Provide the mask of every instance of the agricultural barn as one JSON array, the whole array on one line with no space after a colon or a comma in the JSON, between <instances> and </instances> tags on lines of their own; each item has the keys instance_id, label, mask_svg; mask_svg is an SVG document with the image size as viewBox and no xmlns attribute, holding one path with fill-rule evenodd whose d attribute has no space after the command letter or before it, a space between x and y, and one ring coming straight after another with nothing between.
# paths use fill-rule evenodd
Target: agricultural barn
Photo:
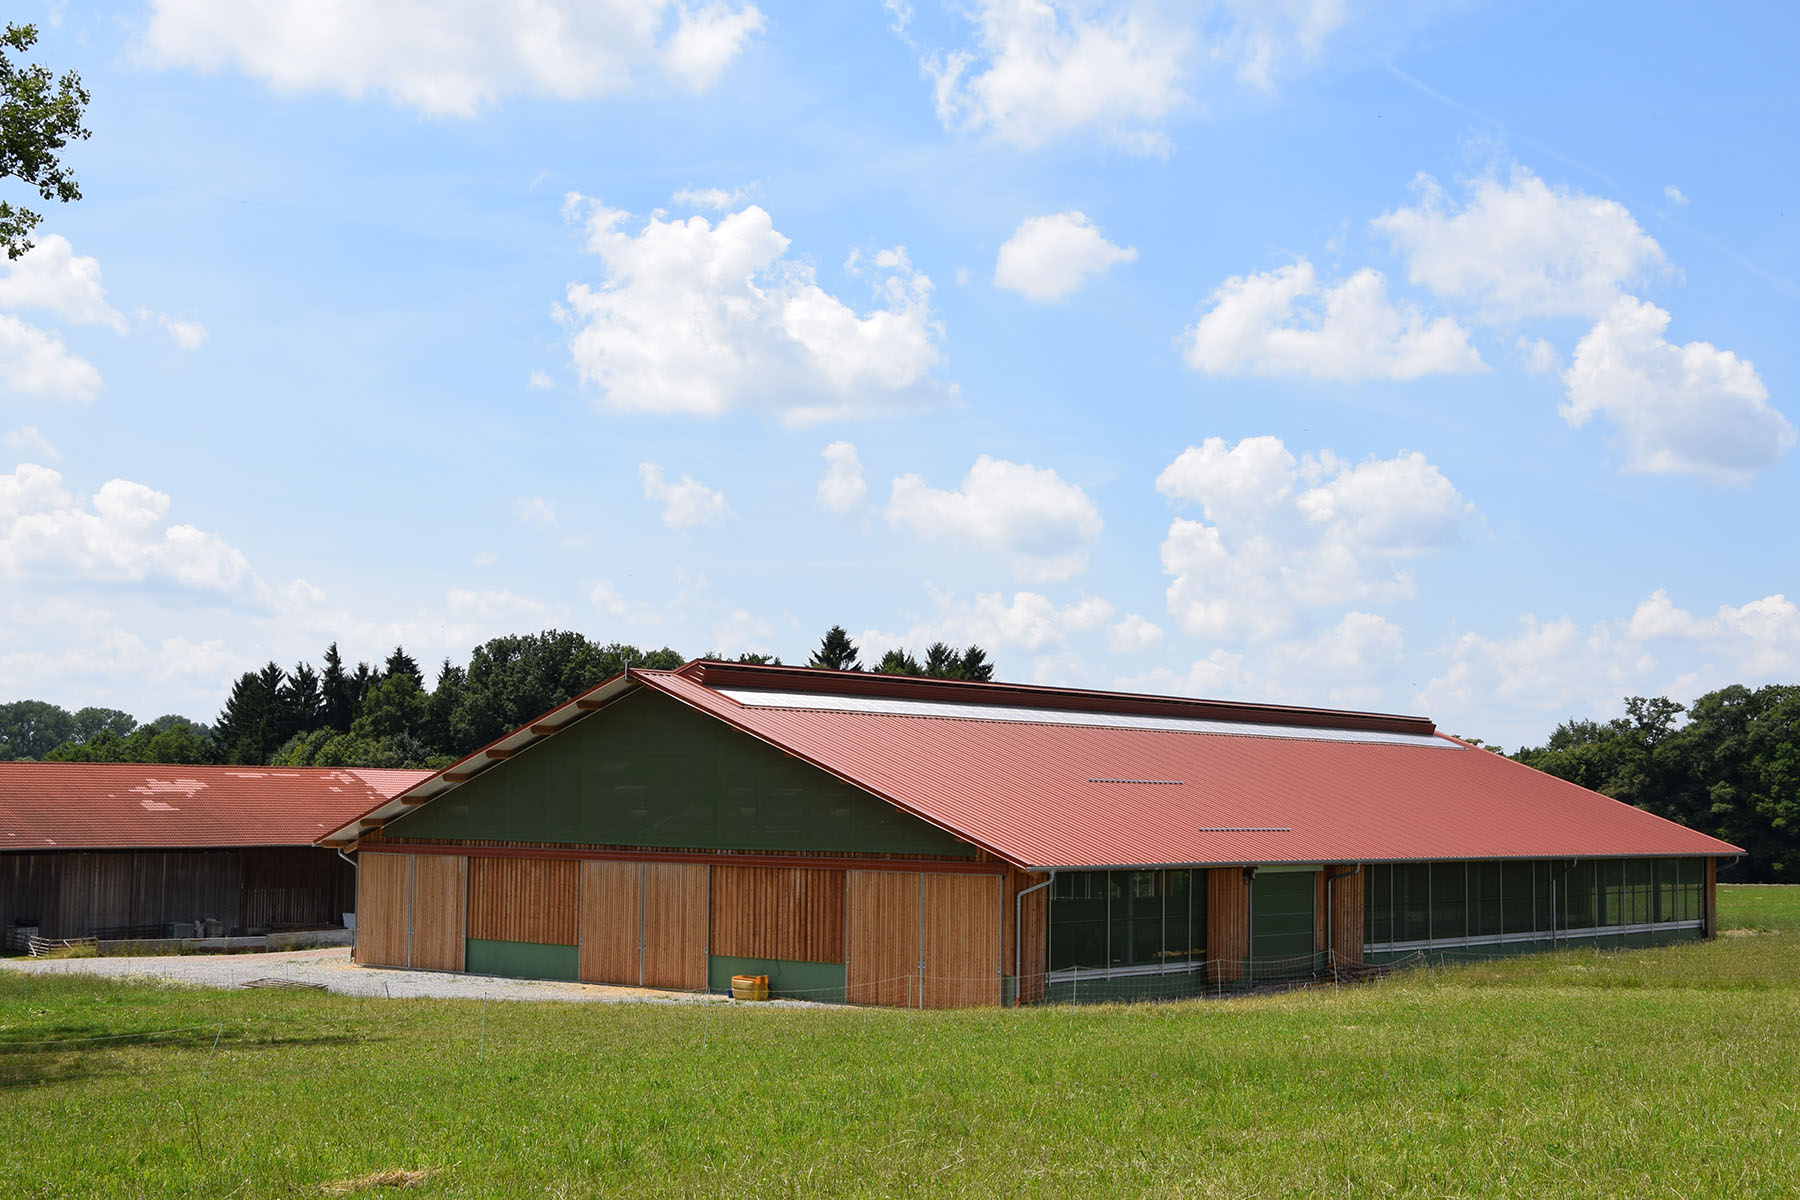
<instances>
[{"instance_id":1,"label":"agricultural barn","mask_svg":"<svg viewBox=\"0 0 1800 1200\"><path fill-rule=\"evenodd\" d=\"M724 989L734 974L768 974L774 993L887 1005L958 1006L1074 996L1175 995L1293 980L1414 955L1503 954L1567 944L1634 945L1710 935L1715 861L1737 848L1438 733L1425 718L698 661L675 671L628 670L335 830L323 844L358 851L358 960L367 964L689 989Z\"/></svg>"},{"instance_id":2,"label":"agricultural barn","mask_svg":"<svg viewBox=\"0 0 1800 1200\"><path fill-rule=\"evenodd\" d=\"M345 911L354 911L354 875L340 856L315 844L321 835L427 777L431 772L121 764L0 762L0 936L16 941L15 931L34 929L42 938L167 937L171 926L215 921L222 934L260 933L272 928L341 925Z\"/></svg>"}]
</instances>

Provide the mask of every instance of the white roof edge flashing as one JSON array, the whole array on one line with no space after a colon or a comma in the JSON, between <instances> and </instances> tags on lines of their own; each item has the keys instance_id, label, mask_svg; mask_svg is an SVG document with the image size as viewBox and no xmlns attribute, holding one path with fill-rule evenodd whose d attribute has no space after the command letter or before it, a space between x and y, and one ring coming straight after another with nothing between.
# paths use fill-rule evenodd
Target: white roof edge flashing
<instances>
[{"instance_id":1,"label":"white roof edge flashing","mask_svg":"<svg viewBox=\"0 0 1800 1200\"><path fill-rule=\"evenodd\" d=\"M755 689L721 688L718 693L746 707L864 713L879 715L1095 727L1171 732L1412 746L1456 750L1465 748L1434 734L1417 734L1178 717L1168 717L884 697L791 692Z\"/></svg>"}]
</instances>

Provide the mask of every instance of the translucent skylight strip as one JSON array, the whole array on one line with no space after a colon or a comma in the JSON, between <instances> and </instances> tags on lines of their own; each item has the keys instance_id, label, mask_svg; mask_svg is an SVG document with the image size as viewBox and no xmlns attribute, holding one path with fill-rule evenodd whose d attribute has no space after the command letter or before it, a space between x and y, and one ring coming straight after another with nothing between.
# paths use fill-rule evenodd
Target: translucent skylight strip
<instances>
[{"instance_id":1,"label":"translucent skylight strip","mask_svg":"<svg viewBox=\"0 0 1800 1200\"><path fill-rule=\"evenodd\" d=\"M817 710L891 715L1231 735L1459 749L1456 744L1433 735L1175 717L1150 716L881 697L726 688L719 693L747 707Z\"/></svg>"}]
</instances>

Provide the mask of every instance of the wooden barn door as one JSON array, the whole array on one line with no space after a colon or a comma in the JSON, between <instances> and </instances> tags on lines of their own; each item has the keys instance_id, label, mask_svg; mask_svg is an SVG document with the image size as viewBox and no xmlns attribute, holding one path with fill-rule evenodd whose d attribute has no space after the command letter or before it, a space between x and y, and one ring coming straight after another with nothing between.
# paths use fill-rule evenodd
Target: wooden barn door
<instances>
[{"instance_id":1,"label":"wooden barn door","mask_svg":"<svg viewBox=\"0 0 1800 1200\"><path fill-rule=\"evenodd\" d=\"M923 1007L950 1008L1000 1004L1002 988L1002 922L1000 913L1003 880L998 876L978 875L925 874L923 878L920 960L924 963L919 991Z\"/></svg>"},{"instance_id":2,"label":"wooden barn door","mask_svg":"<svg viewBox=\"0 0 1800 1200\"><path fill-rule=\"evenodd\" d=\"M643 866L642 985L683 990L703 990L707 985L708 963L708 869L704 864L652 863Z\"/></svg>"},{"instance_id":3,"label":"wooden barn door","mask_svg":"<svg viewBox=\"0 0 1800 1200\"><path fill-rule=\"evenodd\" d=\"M891 1006L917 1005L918 999L912 991L918 966L921 877L918 873L891 871L849 871L847 883L847 998L850 1003Z\"/></svg>"},{"instance_id":4,"label":"wooden barn door","mask_svg":"<svg viewBox=\"0 0 1800 1200\"><path fill-rule=\"evenodd\" d=\"M468 882L468 859L464 856L422 854L413 856L411 967L461 972L465 965Z\"/></svg>"},{"instance_id":5,"label":"wooden barn door","mask_svg":"<svg viewBox=\"0 0 1800 1200\"><path fill-rule=\"evenodd\" d=\"M413 855L364 852L358 856L358 894L356 956L357 962L369 966L407 966L410 958L409 941L411 876Z\"/></svg>"},{"instance_id":6,"label":"wooden barn door","mask_svg":"<svg viewBox=\"0 0 1800 1200\"><path fill-rule=\"evenodd\" d=\"M640 943L642 910L640 890L644 872L642 863L586 860L581 862L578 978L584 981L637 986L642 981Z\"/></svg>"}]
</instances>

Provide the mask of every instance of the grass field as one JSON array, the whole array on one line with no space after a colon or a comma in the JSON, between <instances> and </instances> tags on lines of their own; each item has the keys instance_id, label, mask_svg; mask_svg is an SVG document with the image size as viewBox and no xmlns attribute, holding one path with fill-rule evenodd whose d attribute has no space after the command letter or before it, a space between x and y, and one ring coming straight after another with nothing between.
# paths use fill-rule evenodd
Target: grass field
<instances>
[{"instance_id":1,"label":"grass field","mask_svg":"<svg viewBox=\"0 0 1800 1200\"><path fill-rule=\"evenodd\" d=\"M836 1009L490 1004L464 1002L363 1000L312 994L208 991L0 974L0 1197L318 1195L390 1169L430 1172L410 1195L434 1197L893 1194L1260 1196L1792 1196L1800 1193L1800 887L1721 889L1724 936L1711 943L1602 955L1575 952L1411 975L1359 988L1266 998L1128 1007L932 1013Z\"/></svg>"}]
</instances>

